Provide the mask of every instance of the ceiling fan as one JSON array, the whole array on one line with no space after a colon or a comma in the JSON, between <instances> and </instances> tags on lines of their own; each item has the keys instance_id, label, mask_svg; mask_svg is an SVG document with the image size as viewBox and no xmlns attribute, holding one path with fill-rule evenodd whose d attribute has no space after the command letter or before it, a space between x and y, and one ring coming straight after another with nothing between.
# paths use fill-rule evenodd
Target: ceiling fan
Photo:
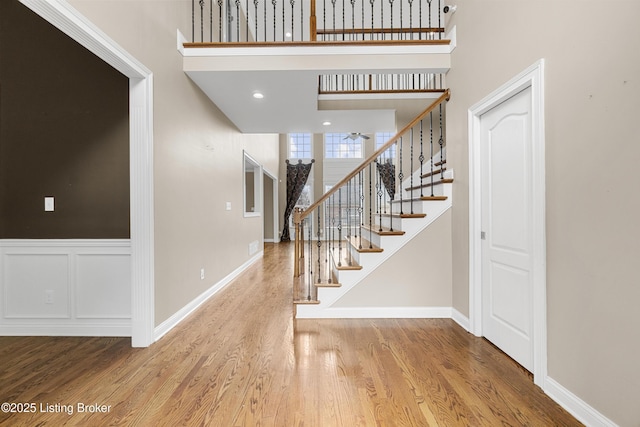
<instances>
[{"instance_id":1,"label":"ceiling fan","mask_svg":"<svg viewBox=\"0 0 640 427\"><path fill-rule=\"evenodd\" d=\"M359 133L358 133L353 132L349 134L344 138L342 139L350 139L355 140L359 138L366 140L370 139L370 137L366 135Z\"/></svg>"}]
</instances>

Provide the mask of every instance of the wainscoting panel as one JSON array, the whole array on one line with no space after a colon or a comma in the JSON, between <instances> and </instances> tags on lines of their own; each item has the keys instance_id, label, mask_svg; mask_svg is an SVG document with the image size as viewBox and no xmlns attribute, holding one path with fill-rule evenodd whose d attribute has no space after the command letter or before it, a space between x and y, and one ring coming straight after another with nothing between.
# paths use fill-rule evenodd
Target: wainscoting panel
<instances>
[{"instance_id":1,"label":"wainscoting panel","mask_svg":"<svg viewBox=\"0 0 640 427\"><path fill-rule=\"evenodd\" d=\"M131 336L131 246L129 240L78 239L60 240L13 240L0 240L0 335L114 336Z\"/></svg>"}]
</instances>

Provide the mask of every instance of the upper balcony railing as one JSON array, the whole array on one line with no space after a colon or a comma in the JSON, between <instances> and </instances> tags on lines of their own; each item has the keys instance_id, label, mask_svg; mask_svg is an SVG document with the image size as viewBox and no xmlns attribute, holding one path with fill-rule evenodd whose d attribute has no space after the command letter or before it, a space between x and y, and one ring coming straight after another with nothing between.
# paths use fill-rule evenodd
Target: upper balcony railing
<instances>
[{"instance_id":1,"label":"upper balcony railing","mask_svg":"<svg viewBox=\"0 0 640 427\"><path fill-rule=\"evenodd\" d=\"M443 0L196 0L192 0L192 30L191 39L193 43L270 43L293 42L330 42L427 41L436 42L443 39L444 23L442 12Z\"/></svg>"}]
</instances>

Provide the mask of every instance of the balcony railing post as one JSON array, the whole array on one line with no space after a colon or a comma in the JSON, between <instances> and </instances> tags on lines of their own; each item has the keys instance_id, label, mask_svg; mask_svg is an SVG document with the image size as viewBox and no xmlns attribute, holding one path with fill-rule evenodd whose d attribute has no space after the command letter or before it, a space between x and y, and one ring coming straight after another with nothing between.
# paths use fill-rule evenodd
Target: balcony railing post
<instances>
[{"instance_id":1,"label":"balcony railing post","mask_svg":"<svg viewBox=\"0 0 640 427\"><path fill-rule=\"evenodd\" d=\"M316 10L316 0L311 0L310 17L310 40L313 41L317 41L317 31Z\"/></svg>"}]
</instances>

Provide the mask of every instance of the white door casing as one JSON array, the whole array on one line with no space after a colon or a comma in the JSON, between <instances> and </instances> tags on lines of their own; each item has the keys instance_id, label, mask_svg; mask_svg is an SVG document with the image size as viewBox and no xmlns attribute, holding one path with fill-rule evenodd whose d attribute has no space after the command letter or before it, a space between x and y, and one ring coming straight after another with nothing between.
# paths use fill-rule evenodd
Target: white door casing
<instances>
[{"instance_id":1,"label":"white door casing","mask_svg":"<svg viewBox=\"0 0 640 427\"><path fill-rule=\"evenodd\" d=\"M469 321L470 331L477 336L484 336L482 291L483 286L482 251L482 181L481 116L525 89L530 88L531 96L531 205L529 209L531 228L531 330L533 357L532 369L535 383L544 389L544 383L547 373L546 288L545 196L544 84L544 62L542 58L469 109L468 119L469 131L469 303Z\"/></svg>"},{"instance_id":2,"label":"white door casing","mask_svg":"<svg viewBox=\"0 0 640 427\"><path fill-rule=\"evenodd\" d=\"M533 370L532 303L532 269L531 162L531 99L530 86L480 116L481 194L482 324L482 335L488 339L528 370Z\"/></svg>"},{"instance_id":3,"label":"white door casing","mask_svg":"<svg viewBox=\"0 0 640 427\"><path fill-rule=\"evenodd\" d=\"M153 164L153 73L133 57L65 1L57 0L19 0L27 7L117 70L129 78L130 112L130 212L131 246L131 300L132 306L131 333L132 347L147 347L155 341L154 332L154 263Z\"/></svg>"}]
</instances>

